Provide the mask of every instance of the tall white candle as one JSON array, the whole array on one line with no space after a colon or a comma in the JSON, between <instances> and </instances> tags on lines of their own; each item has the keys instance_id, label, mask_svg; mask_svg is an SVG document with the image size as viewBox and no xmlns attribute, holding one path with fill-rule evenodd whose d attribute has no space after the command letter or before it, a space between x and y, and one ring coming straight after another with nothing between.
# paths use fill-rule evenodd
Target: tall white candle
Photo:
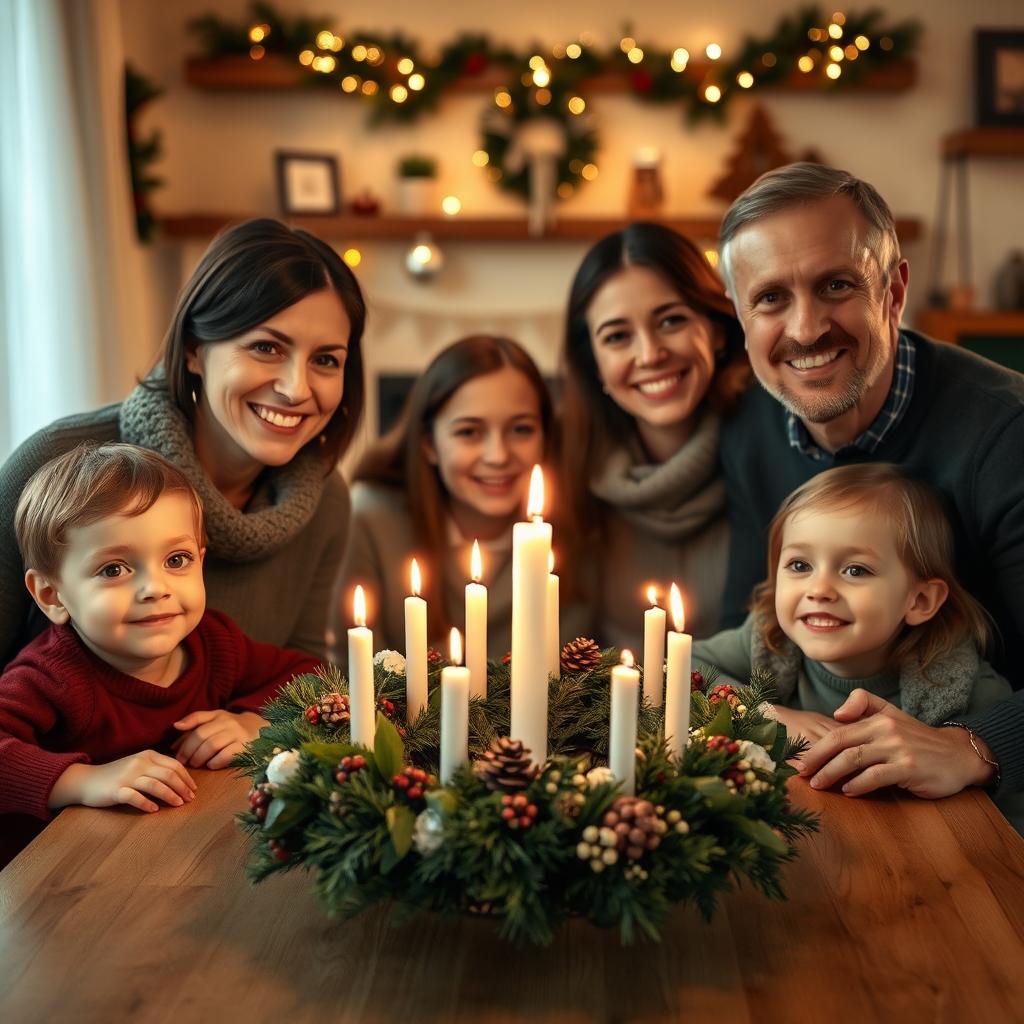
<instances>
[{"instance_id":1,"label":"tall white candle","mask_svg":"<svg viewBox=\"0 0 1024 1024\"><path fill-rule=\"evenodd\" d=\"M468 707L470 680L470 669L458 666L462 659L461 640L457 629L453 628L450 635L450 660L452 664L443 668L441 676L441 733L440 756L440 780L443 786L449 784L456 770L468 761Z\"/></svg>"},{"instance_id":2,"label":"tall white candle","mask_svg":"<svg viewBox=\"0 0 1024 1024\"><path fill-rule=\"evenodd\" d=\"M412 558L410 573L411 596L405 599L405 624L407 696L407 724L415 721L427 704L428 693L427 658L427 606L425 600L419 596L422 584L421 576L417 560Z\"/></svg>"},{"instance_id":3,"label":"tall white candle","mask_svg":"<svg viewBox=\"0 0 1024 1024\"><path fill-rule=\"evenodd\" d=\"M646 592L652 607L645 612L644 625L643 689L646 701L653 707L660 707L663 701L666 630L666 611L657 606L657 595L654 586L650 586Z\"/></svg>"},{"instance_id":4,"label":"tall white candle","mask_svg":"<svg viewBox=\"0 0 1024 1024\"><path fill-rule=\"evenodd\" d=\"M548 670L546 642L548 556L551 548L552 525L543 522L543 476L539 466L535 466L531 478L527 521L513 524L513 596L510 706L511 738L520 740L529 751L534 764L544 764L547 756L547 724Z\"/></svg>"},{"instance_id":5,"label":"tall white candle","mask_svg":"<svg viewBox=\"0 0 1024 1024\"><path fill-rule=\"evenodd\" d=\"M621 657L621 664L613 667L611 674L611 704L609 750L609 767L615 779L622 783L622 792L627 795L635 794L635 777L639 684L639 672L633 667L634 661L631 651L623 650Z\"/></svg>"},{"instance_id":6,"label":"tall white candle","mask_svg":"<svg viewBox=\"0 0 1024 1024\"><path fill-rule=\"evenodd\" d=\"M683 632L685 623L682 597L676 584L672 584L670 601L675 629L668 634L667 672L665 710L665 735L670 755L681 757L688 740L690 709L692 651L692 636Z\"/></svg>"},{"instance_id":7,"label":"tall white candle","mask_svg":"<svg viewBox=\"0 0 1024 1024\"><path fill-rule=\"evenodd\" d=\"M559 593L559 577L554 574L554 559L553 552L549 551L547 589L547 631L546 636L547 666L548 676L556 679L560 679L560 650Z\"/></svg>"},{"instance_id":8,"label":"tall white candle","mask_svg":"<svg viewBox=\"0 0 1024 1024\"><path fill-rule=\"evenodd\" d=\"M482 561L480 553L479 543L475 540L473 544L471 562L471 573L472 581L466 587L465 593L466 645L466 665L470 675L470 692L472 696L485 698L487 694L487 607L488 597L486 587L480 583L482 576Z\"/></svg>"},{"instance_id":9,"label":"tall white candle","mask_svg":"<svg viewBox=\"0 0 1024 1024\"><path fill-rule=\"evenodd\" d=\"M355 586L353 617L355 624L348 632L349 687L351 740L355 744L373 748L375 727L375 697L373 670L373 640L371 630L366 627L366 603L362 586Z\"/></svg>"}]
</instances>

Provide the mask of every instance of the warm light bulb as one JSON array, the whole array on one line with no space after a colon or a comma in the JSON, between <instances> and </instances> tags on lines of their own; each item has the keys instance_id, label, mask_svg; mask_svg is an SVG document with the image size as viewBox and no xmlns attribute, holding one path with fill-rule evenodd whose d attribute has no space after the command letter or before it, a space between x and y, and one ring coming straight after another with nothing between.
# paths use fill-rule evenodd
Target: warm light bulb
<instances>
[{"instance_id":1,"label":"warm light bulb","mask_svg":"<svg viewBox=\"0 0 1024 1024\"><path fill-rule=\"evenodd\" d=\"M621 38L620 43L620 48L623 53L627 53L636 46L636 40L629 36Z\"/></svg>"},{"instance_id":2,"label":"warm light bulb","mask_svg":"<svg viewBox=\"0 0 1024 1024\"><path fill-rule=\"evenodd\" d=\"M689 61L689 51L681 47L676 49L673 53L670 64L672 70L678 73L684 71Z\"/></svg>"},{"instance_id":3,"label":"warm light bulb","mask_svg":"<svg viewBox=\"0 0 1024 1024\"><path fill-rule=\"evenodd\" d=\"M709 43L705 50L707 58L713 61L718 60L722 54L722 49L720 45L716 43Z\"/></svg>"},{"instance_id":4,"label":"warm light bulb","mask_svg":"<svg viewBox=\"0 0 1024 1024\"><path fill-rule=\"evenodd\" d=\"M419 243L413 249L411 255L416 262L423 264L429 263L432 255L431 247L424 243Z\"/></svg>"},{"instance_id":5,"label":"warm light bulb","mask_svg":"<svg viewBox=\"0 0 1024 1024\"><path fill-rule=\"evenodd\" d=\"M841 67L837 64L833 63L826 66L826 74L830 79L835 80L839 78L842 72Z\"/></svg>"},{"instance_id":6,"label":"warm light bulb","mask_svg":"<svg viewBox=\"0 0 1024 1024\"><path fill-rule=\"evenodd\" d=\"M584 165L580 173L583 178L588 181L592 181L595 180L599 173L596 165L592 163L589 163Z\"/></svg>"},{"instance_id":7,"label":"warm light bulb","mask_svg":"<svg viewBox=\"0 0 1024 1024\"><path fill-rule=\"evenodd\" d=\"M474 583L481 580L483 571L481 554L478 540L474 540L471 557L471 577Z\"/></svg>"},{"instance_id":8,"label":"warm light bulb","mask_svg":"<svg viewBox=\"0 0 1024 1024\"><path fill-rule=\"evenodd\" d=\"M798 67L801 72L808 73L813 70L814 64L814 60L808 55L803 55L798 62Z\"/></svg>"},{"instance_id":9,"label":"warm light bulb","mask_svg":"<svg viewBox=\"0 0 1024 1024\"><path fill-rule=\"evenodd\" d=\"M415 66L414 61L410 58L406 57L399 60L397 64L397 69L400 74L407 75L411 74L413 71Z\"/></svg>"},{"instance_id":10,"label":"warm light bulb","mask_svg":"<svg viewBox=\"0 0 1024 1024\"><path fill-rule=\"evenodd\" d=\"M410 575L410 582L411 594L418 597L422 588L422 580L420 571L416 557L411 560Z\"/></svg>"},{"instance_id":11,"label":"warm light bulb","mask_svg":"<svg viewBox=\"0 0 1024 1024\"><path fill-rule=\"evenodd\" d=\"M639 47L633 47L628 51L627 56L628 59L631 63L638 64L642 62L644 58L644 51Z\"/></svg>"},{"instance_id":12,"label":"warm light bulb","mask_svg":"<svg viewBox=\"0 0 1024 1024\"><path fill-rule=\"evenodd\" d=\"M745 89L751 88L754 83L754 77L749 71L743 71L737 75L737 81L740 86Z\"/></svg>"},{"instance_id":13,"label":"warm light bulb","mask_svg":"<svg viewBox=\"0 0 1024 1024\"><path fill-rule=\"evenodd\" d=\"M299 56L299 62L305 66L309 66L312 64L314 57L313 51L308 49L302 51Z\"/></svg>"},{"instance_id":14,"label":"warm light bulb","mask_svg":"<svg viewBox=\"0 0 1024 1024\"><path fill-rule=\"evenodd\" d=\"M370 96L375 95L378 91L379 87L377 82L372 80L368 80L363 82L361 90L364 94Z\"/></svg>"},{"instance_id":15,"label":"warm light bulb","mask_svg":"<svg viewBox=\"0 0 1024 1024\"><path fill-rule=\"evenodd\" d=\"M390 89L390 95L392 100L397 103L402 103L408 98L408 91L404 86L396 84Z\"/></svg>"},{"instance_id":16,"label":"warm light bulb","mask_svg":"<svg viewBox=\"0 0 1024 1024\"><path fill-rule=\"evenodd\" d=\"M332 32L327 30L321 30L316 37L316 45L321 49L331 49L333 43L334 37Z\"/></svg>"},{"instance_id":17,"label":"warm light bulb","mask_svg":"<svg viewBox=\"0 0 1024 1024\"><path fill-rule=\"evenodd\" d=\"M530 59L528 63L531 70L535 71L545 67L545 61L543 57L539 55L533 55Z\"/></svg>"},{"instance_id":18,"label":"warm light bulb","mask_svg":"<svg viewBox=\"0 0 1024 1024\"><path fill-rule=\"evenodd\" d=\"M353 47L351 52L352 58L358 62L364 61L367 57L367 48L363 45L360 44Z\"/></svg>"},{"instance_id":19,"label":"warm light bulb","mask_svg":"<svg viewBox=\"0 0 1024 1024\"><path fill-rule=\"evenodd\" d=\"M342 80L340 84L341 88L344 92L349 93L356 91L359 87L360 81L358 77L351 75L347 75Z\"/></svg>"},{"instance_id":20,"label":"warm light bulb","mask_svg":"<svg viewBox=\"0 0 1024 1024\"><path fill-rule=\"evenodd\" d=\"M442 198L441 206L443 213L449 216L454 216L461 212L462 206L461 200L457 196L449 195Z\"/></svg>"},{"instance_id":21,"label":"warm light bulb","mask_svg":"<svg viewBox=\"0 0 1024 1024\"><path fill-rule=\"evenodd\" d=\"M486 167L489 162L489 154L484 150L477 150L472 155L471 160L475 167Z\"/></svg>"},{"instance_id":22,"label":"warm light bulb","mask_svg":"<svg viewBox=\"0 0 1024 1024\"><path fill-rule=\"evenodd\" d=\"M704 98L711 103L717 103L721 98L721 89L715 85L708 85L704 92Z\"/></svg>"},{"instance_id":23,"label":"warm light bulb","mask_svg":"<svg viewBox=\"0 0 1024 1024\"><path fill-rule=\"evenodd\" d=\"M834 23L829 25L828 30L828 35L833 39L839 40L843 35L843 29L841 25Z\"/></svg>"},{"instance_id":24,"label":"warm light bulb","mask_svg":"<svg viewBox=\"0 0 1024 1024\"><path fill-rule=\"evenodd\" d=\"M582 114L586 107L585 101L582 97L574 96L569 99L567 106L571 114L576 115Z\"/></svg>"},{"instance_id":25,"label":"warm light bulb","mask_svg":"<svg viewBox=\"0 0 1024 1024\"><path fill-rule=\"evenodd\" d=\"M620 663L629 668L633 668L635 664L635 660L631 651L625 648L621 653Z\"/></svg>"},{"instance_id":26,"label":"warm light bulb","mask_svg":"<svg viewBox=\"0 0 1024 1024\"><path fill-rule=\"evenodd\" d=\"M576 60L582 55L582 49L580 45L576 43L571 43L566 48L566 55L571 59Z\"/></svg>"},{"instance_id":27,"label":"warm light bulb","mask_svg":"<svg viewBox=\"0 0 1024 1024\"><path fill-rule=\"evenodd\" d=\"M532 469L529 488L527 508L527 516L536 519L542 518L544 502L544 478L541 466L537 464Z\"/></svg>"},{"instance_id":28,"label":"warm light bulb","mask_svg":"<svg viewBox=\"0 0 1024 1024\"><path fill-rule=\"evenodd\" d=\"M266 35L263 26L259 25L251 28L249 32L249 40L254 43L259 43L263 41Z\"/></svg>"},{"instance_id":29,"label":"warm light bulb","mask_svg":"<svg viewBox=\"0 0 1024 1024\"><path fill-rule=\"evenodd\" d=\"M342 257L347 266L351 268L355 268L361 263L362 257L360 250L353 248L347 248Z\"/></svg>"},{"instance_id":30,"label":"warm light bulb","mask_svg":"<svg viewBox=\"0 0 1024 1024\"><path fill-rule=\"evenodd\" d=\"M449 659L452 665L460 665L462 661L462 641L461 636L457 628L453 627L450 633L450 646L449 644L450 655Z\"/></svg>"},{"instance_id":31,"label":"warm light bulb","mask_svg":"<svg viewBox=\"0 0 1024 1024\"><path fill-rule=\"evenodd\" d=\"M859 35L854 39L854 44L858 50L865 51L870 47L870 41L865 35Z\"/></svg>"},{"instance_id":32,"label":"warm light bulb","mask_svg":"<svg viewBox=\"0 0 1024 1024\"><path fill-rule=\"evenodd\" d=\"M685 630L685 618L683 601L681 593L677 584L673 583L670 590L670 605L675 631L681 633Z\"/></svg>"},{"instance_id":33,"label":"warm light bulb","mask_svg":"<svg viewBox=\"0 0 1024 1024\"><path fill-rule=\"evenodd\" d=\"M551 76L549 69L545 65L534 70L532 77L533 83L540 88L545 88L550 84Z\"/></svg>"},{"instance_id":34,"label":"warm light bulb","mask_svg":"<svg viewBox=\"0 0 1024 1024\"><path fill-rule=\"evenodd\" d=\"M423 89L425 85L425 77L419 73L414 73L408 77L408 87L414 91L419 91Z\"/></svg>"},{"instance_id":35,"label":"warm light bulb","mask_svg":"<svg viewBox=\"0 0 1024 1024\"><path fill-rule=\"evenodd\" d=\"M844 52L843 48L837 45L832 45L829 50L829 55L834 62L841 62L844 58Z\"/></svg>"},{"instance_id":36,"label":"warm light bulb","mask_svg":"<svg viewBox=\"0 0 1024 1024\"><path fill-rule=\"evenodd\" d=\"M511 96L506 90L499 90L495 96L495 102L498 107L503 109L509 107L512 102Z\"/></svg>"},{"instance_id":37,"label":"warm light bulb","mask_svg":"<svg viewBox=\"0 0 1024 1024\"><path fill-rule=\"evenodd\" d=\"M362 585L357 585L355 589L353 603L353 619L356 627L366 627L366 603L364 591Z\"/></svg>"}]
</instances>

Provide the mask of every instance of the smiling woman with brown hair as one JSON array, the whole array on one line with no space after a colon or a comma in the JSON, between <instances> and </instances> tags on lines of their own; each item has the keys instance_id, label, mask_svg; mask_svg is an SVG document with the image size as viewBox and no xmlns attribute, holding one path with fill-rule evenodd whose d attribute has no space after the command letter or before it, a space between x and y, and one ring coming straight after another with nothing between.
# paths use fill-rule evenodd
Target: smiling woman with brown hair
<instances>
[{"instance_id":1,"label":"smiling woman with brown hair","mask_svg":"<svg viewBox=\"0 0 1024 1024\"><path fill-rule=\"evenodd\" d=\"M58 421L25 441L0 471L0 665L7 663L44 625L21 582L24 572L13 532L13 511L25 482L40 465L84 442L126 441L158 452L184 473L203 501L209 546L204 568L210 606L229 614L253 640L300 648L322 657L331 584L344 549L349 510L348 491L335 466L354 434L363 408L362 337L366 310L358 282L335 252L316 237L268 218L235 225L212 242L180 295L157 369L121 403Z\"/></svg>"},{"instance_id":2,"label":"smiling woman with brown hair","mask_svg":"<svg viewBox=\"0 0 1024 1024\"><path fill-rule=\"evenodd\" d=\"M720 282L699 250L686 238L658 224L636 223L599 241L584 257L570 290L563 357L566 373L562 434L565 439L561 463L567 503L566 520L579 526L570 565L592 565L593 627L601 644L638 647L648 585L662 592L676 580L689 600L687 630L703 636L717 628L727 551L724 494L718 467L719 417L748 380L741 330Z\"/></svg>"}]
</instances>

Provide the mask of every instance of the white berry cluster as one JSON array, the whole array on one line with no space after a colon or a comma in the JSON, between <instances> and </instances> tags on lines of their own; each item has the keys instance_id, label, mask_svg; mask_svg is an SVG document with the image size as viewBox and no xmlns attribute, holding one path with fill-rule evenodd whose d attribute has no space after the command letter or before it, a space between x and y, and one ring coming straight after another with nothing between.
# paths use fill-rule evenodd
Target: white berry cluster
<instances>
[{"instance_id":1,"label":"white berry cluster","mask_svg":"<svg viewBox=\"0 0 1024 1024\"><path fill-rule=\"evenodd\" d=\"M375 666L381 667L386 671L394 675L401 675L405 673L406 669L406 661L404 656L400 652L388 649L384 649L375 654L373 660Z\"/></svg>"},{"instance_id":2,"label":"white berry cluster","mask_svg":"<svg viewBox=\"0 0 1024 1024\"><path fill-rule=\"evenodd\" d=\"M602 872L606 866L615 865L620 857L617 848L618 836L612 828L589 825L583 831L581 840L577 845L576 851L579 859L584 860L589 860L591 869L596 873Z\"/></svg>"}]
</instances>

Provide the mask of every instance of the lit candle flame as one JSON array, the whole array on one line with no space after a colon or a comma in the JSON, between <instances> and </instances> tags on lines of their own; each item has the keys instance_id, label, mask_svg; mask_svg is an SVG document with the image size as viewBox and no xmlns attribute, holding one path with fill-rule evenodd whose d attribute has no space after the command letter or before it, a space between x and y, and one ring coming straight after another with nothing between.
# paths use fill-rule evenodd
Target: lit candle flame
<instances>
[{"instance_id":1,"label":"lit candle flame","mask_svg":"<svg viewBox=\"0 0 1024 1024\"><path fill-rule=\"evenodd\" d=\"M414 557L411 562L410 577L411 592L413 596L419 596L422 586L422 582L420 570L416 559Z\"/></svg>"},{"instance_id":2,"label":"lit candle flame","mask_svg":"<svg viewBox=\"0 0 1024 1024\"><path fill-rule=\"evenodd\" d=\"M553 550L549 550L548 565L548 570L549 574L553 574L555 565Z\"/></svg>"},{"instance_id":3,"label":"lit candle flame","mask_svg":"<svg viewBox=\"0 0 1024 1024\"><path fill-rule=\"evenodd\" d=\"M453 665L457 665L461 664L462 658L462 643L461 636L457 628L452 627L450 635L450 661Z\"/></svg>"},{"instance_id":4,"label":"lit candle flame","mask_svg":"<svg viewBox=\"0 0 1024 1024\"><path fill-rule=\"evenodd\" d=\"M480 582L482 575L482 559L478 541L474 539L471 558L471 577L474 582Z\"/></svg>"},{"instance_id":5,"label":"lit candle flame","mask_svg":"<svg viewBox=\"0 0 1024 1024\"><path fill-rule=\"evenodd\" d=\"M621 665L631 668L634 667L635 663L634 657L631 651L624 649L621 653Z\"/></svg>"},{"instance_id":6,"label":"lit candle flame","mask_svg":"<svg viewBox=\"0 0 1024 1024\"><path fill-rule=\"evenodd\" d=\"M544 482L543 473L540 465L535 465L532 470L530 482L527 509L527 517L537 519L542 518L544 501Z\"/></svg>"},{"instance_id":7,"label":"lit candle flame","mask_svg":"<svg viewBox=\"0 0 1024 1024\"><path fill-rule=\"evenodd\" d=\"M657 607L657 592L655 586L652 585L647 588L647 597L652 607Z\"/></svg>"},{"instance_id":8,"label":"lit candle flame","mask_svg":"<svg viewBox=\"0 0 1024 1024\"><path fill-rule=\"evenodd\" d=\"M366 627L366 603L364 591L361 585L357 585L354 592L353 609L353 614L354 622L357 627Z\"/></svg>"},{"instance_id":9,"label":"lit candle flame","mask_svg":"<svg viewBox=\"0 0 1024 1024\"><path fill-rule=\"evenodd\" d=\"M684 632L685 620L683 600L679 588L674 582L671 587L670 596L671 609L675 631L680 633Z\"/></svg>"}]
</instances>

